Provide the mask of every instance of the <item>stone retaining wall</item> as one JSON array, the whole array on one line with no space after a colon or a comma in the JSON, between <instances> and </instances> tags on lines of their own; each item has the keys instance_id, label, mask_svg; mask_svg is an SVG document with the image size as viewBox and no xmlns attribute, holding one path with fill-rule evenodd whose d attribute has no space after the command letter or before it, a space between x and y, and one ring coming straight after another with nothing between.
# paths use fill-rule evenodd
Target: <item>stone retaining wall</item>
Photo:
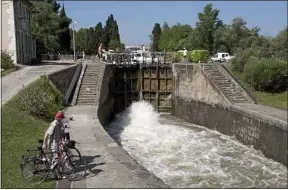
<instances>
[{"instance_id":1,"label":"stone retaining wall","mask_svg":"<svg viewBox=\"0 0 288 190\"><path fill-rule=\"evenodd\" d=\"M76 79L74 76L75 72L81 68L78 67L81 67L81 64L77 64L77 65L63 69L59 71L49 74L48 77L53 83L56 87L62 94L65 98L65 100L66 104L71 94L72 90L70 86L70 85L74 77L74 85L75 85L80 73L79 71L78 76ZM69 93L70 92L70 94L68 97L67 92ZM70 91L69 88L69 86L70 87ZM69 92L68 91L69 89Z\"/></svg>"}]
</instances>

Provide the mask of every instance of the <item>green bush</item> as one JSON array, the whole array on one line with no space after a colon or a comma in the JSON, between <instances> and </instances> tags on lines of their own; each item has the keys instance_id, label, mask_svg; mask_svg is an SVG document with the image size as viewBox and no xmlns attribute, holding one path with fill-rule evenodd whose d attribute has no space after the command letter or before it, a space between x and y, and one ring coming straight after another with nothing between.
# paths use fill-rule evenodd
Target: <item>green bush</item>
<instances>
[{"instance_id":1,"label":"green bush","mask_svg":"<svg viewBox=\"0 0 288 190\"><path fill-rule=\"evenodd\" d=\"M12 59L10 54L5 51L1 51L1 69L6 69L13 68L14 66L13 60Z\"/></svg>"},{"instance_id":2,"label":"green bush","mask_svg":"<svg viewBox=\"0 0 288 190\"><path fill-rule=\"evenodd\" d=\"M262 59L262 60L250 58L246 65L245 66L244 73L244 77L247 83L251 84L257 91L276 92L281 92L287 90L287 84L288 74L287 63L284 61L272 59Z\"/></svg>"},{"instance_id":3,"label":"green bush","mask_svg":"<svg viewBox=\"0 0 288 190\"><path fill-rule=\"evenodd\" d=\"M177 63L181 62L181 61L183 57L183 53L179 52L174 52L172 56L173 62L173 63Z\"/></svg>"},{"instance_id":4,"label":"green bush","mask_svg":"<svg viewBox=\"0 0 288 190\"><path fill-rule=\"evenodd\" d=\"M244 66L245 68L246 63L248 63L249 59L252 57L256 56L256 50L251 48L250 49L242 50L243 49L238 49L236 55L231 61L232 70L237 71L242 73L244 70Z\"/></svg>"},{"instance_id":5,"label":"green bush","mask_svg":"<svg viewBox=\"0 0 288 190\"><path fill-rule=\"evenodd\" d=\"M208 61L209 55L209 51L205 50L192 50L194 51L189 51L187 54L189 63L190 62L198 63L201 62L199 63L204 63Z\"/></svg>"},{"instance_id":6,"label":"green bush","mask_svg":"<svg viewBox=\"0 0 288 190\"><path fill-rule=\"evenodd\" d=\"M173 53L172 52L168 52L167 54L166 52L165 58L165 62L168 63L172 63L173 61L172 62L173 57Z\"/></svg>"},{"instance_id":7,"label":"green bush","mask_svg":"<svg viewBox=\"0 0 288 190\"><path fill-rule=\"evenodd\" d=\"M178 63L182 60L183 56L183 54L179 52L169 52L168 54L167 52L165 59L166 63Z\"/></svg>"},{"instance_id":8,"label":"green bush","mask_svg":"<svg viewBox=\"0 0 288 190\"><path fill-rule=\"evenodd\" d=\"M63 108L64 98L63 96L55 87L49 80L46 76L41 76L41 78L31 84L19 92L15 98L15 101L21 112L22 111L27 113L30 115L36 116L45 119L51 119L57 111Z\"/></svg>"}]
</instances>

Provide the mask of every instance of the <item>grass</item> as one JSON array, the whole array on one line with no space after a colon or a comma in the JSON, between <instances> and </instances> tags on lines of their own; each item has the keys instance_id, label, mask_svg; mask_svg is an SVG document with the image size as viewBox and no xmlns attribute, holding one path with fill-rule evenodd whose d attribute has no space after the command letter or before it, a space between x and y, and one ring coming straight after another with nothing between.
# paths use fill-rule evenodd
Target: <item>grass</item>
<instances>
[{"instance_id":1,"label":"grass","mask_svg":"<svg viewBox=\"0 0 288 190\"><path fill-rule=\"evenodd\" d=\"M264 92L254 91L254 95L255 95L260 104L266 105L268 106L277 108L287 110L287 102L288 92L276 93L270 93Z\"/></svg>"},{"instance_id":2,"label":"grass","mask_svg":"<svg viewBox=\"0 0 288 190\"><path fill-rule=\"evenodd\" d=\"M228 65L229 68L232 73L251 91L256 98L258 100L259 104L265 105L276 108L281 109L288 110L287 108L288 106L288 102L287 98L288 96L288 92L275 93L271 93L267 92L257 91L250 85L245 82L244 78L244 74L239 72L235 71L232 70L230 65Z\"/></svg>"},{"instance_id":3,"label":"grass","mask_svg":"<svg viewBox=\"0 0 288 190\"><path fill-rule=\"evenodd\" d=\"M30 148L35 148L38 144L38 140L43 138L45 132L49 126L53 119L46 119L51 117L52 111L54 113L62 107L63 98L60 93L46 77L41 77L41 78L32 83L20 92L7 103L2 106L1 146L2 150L1 154L2 156L2 166L1 170L2 188L55 188L55 181L47 179L44 183L36 185L28 182L22 179L20 167L21 156ZM44 114L41 118L32 116L31 108L39 108L47 105ZM43 104L52 96L55 98L50 99L50 104ZM37 102L32 102L31 104L30 100L36 100ZM36 99L34 96L39 96ZM43 90L39 89L40 86Z\"/></svg>"},{"instance_id":4,"label":"grass","mask_svg":"<svg viewBox=\"0 0 288 190\"><path fill-rule=\"evenodd\" d=\"M45 130L49 127L49 123L45 121L35 118L24 113L19 111L18 107L14 104L13 99L2 107L2 125L1 129L2 133L1 135L2 145L1 144L2 150L2 164L1 172L2 184L2 188L54 188L56 182L48 181L43 183L39 185L30 184L22 179L20 168L20 162L21 156L25 153L27 149L35 147L38 143L38 139L42 139L44 135Z\"/></svg>"}]
</instances>

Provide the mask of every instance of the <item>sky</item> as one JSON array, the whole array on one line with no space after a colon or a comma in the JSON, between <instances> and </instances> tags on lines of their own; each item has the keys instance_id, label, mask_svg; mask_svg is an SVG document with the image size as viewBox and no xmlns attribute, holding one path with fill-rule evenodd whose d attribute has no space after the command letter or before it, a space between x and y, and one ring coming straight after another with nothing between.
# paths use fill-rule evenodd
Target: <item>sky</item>
<instances>
[{"instance_id":1,"label":"sky","mask_svg":"<svg viewBox=\"0 0 288 190\"><path fill-rule=\"evenodd\" d=\"M148 35L151 34L154 24L159 22L162 27L164 22L167 22L170 26L178 22L182 24L188 24L194 26L198 19L198 13L203 11L204 6L208 3L212 2L214 8L216 8L220 10L219 18L226 24L230 24L233 19L238 16L243 18L247 23L248 28L257 26L261 28L260 34L267 36L276 36L279 31L287 26L287 2L283 1L62 1L58 1L62 4L64 3L66 14L72 19L78 23L74 25L76 30L83 27L95 27L98 22L102 22L103 26L105 25L107 18L112 13L118 24L121 41L122 42L127 45L134 45L149 44L150 42Z\"/></svg>"}]
</instances>

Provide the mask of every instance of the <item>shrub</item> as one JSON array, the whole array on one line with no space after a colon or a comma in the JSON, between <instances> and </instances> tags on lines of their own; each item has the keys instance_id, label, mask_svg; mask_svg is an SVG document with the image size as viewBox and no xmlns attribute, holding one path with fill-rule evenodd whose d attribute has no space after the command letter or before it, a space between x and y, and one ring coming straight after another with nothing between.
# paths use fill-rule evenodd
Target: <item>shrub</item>
<instances>
[{"instance_id":1,"label":"shrub","mask_svg":"<svg viewBox=\"0 0 288 190\"><path fill-rule=\"evenodd\" d=\"M168 52L165 56L165 62L168 63L172 63L173 52L172 54L172 52Z\"/></svg>"},{"instance_id":2,"label":"shrub","mask_svg":"<svg viewBox=\"0 0 288 190\"><path fill-rule=\"evenodd\" d=\"M249 60L251 57L255 56L256 52L256 51L257 50L249 48L251 49L241 50L243 49L238 49L236 54L234 55L236 55L232 60L231 58L231 62L232 70L241 72L241 74L244 70L245 65Z\"/></svg>"},{"instance_id":3,"label":"shrub","mask_svg":"<svg viewBox=\"0 0 288 190\"><path fill-rule=\"evenodd\" d=\"M2 69L6 69L13 68L14 66L13 60L12 59L10 54L9 56L9 53L5 51L1 51L1 67Z\"/></svg>"},{"instance_id":4,"label":"shrub","mask_svg":"<svg viewBox=\"0 0 288 190\"><path fill-rule=\"evenodd\" d=\"M179 52L174 52L172 56L173 63L178 63L182 60L183 56L183 54Z\"/></svg>"},{"instance_id":5,"label":"shrub","mask_svg":"<svg viewBox=\"0 0 288 190\"><path fill-rule=\"evenodd\" d=\"M55 112L63 108L64 98L61 94L49 80L46 76L41 76L41 78L31 84L19 92L15 98L15 102L21 111L25 112L31 115L46 119L50 119L54 117Z\"/></svg>"},{"instance_id":6,"label":"shrub","mask_svg":"<svg viewBox=\"0 0 288 190\"><path fill-rule=\"evenodd\" d=\"M200 63L198 62L203 63L208 61L209 54L209 51L205 50L192 50L194 51L189 51L187 57L188 55L188 60L189 62Z\"/></svg>"},{"instance_id":7,"label":"shrub","mask_svg":"<svg viewBox=\"0 0 288 190\"><path fill-rule=\"evenodd\" d=\"M245 67L244 74L244 79L255 88L255 90L259 91L274 92L278 92L285 91L287 88L287 77L288 73L287 64L285 61L283 61L272 59L264 59L260 60L255 58L249 60Z\"/></svg>"}]
</instances>

